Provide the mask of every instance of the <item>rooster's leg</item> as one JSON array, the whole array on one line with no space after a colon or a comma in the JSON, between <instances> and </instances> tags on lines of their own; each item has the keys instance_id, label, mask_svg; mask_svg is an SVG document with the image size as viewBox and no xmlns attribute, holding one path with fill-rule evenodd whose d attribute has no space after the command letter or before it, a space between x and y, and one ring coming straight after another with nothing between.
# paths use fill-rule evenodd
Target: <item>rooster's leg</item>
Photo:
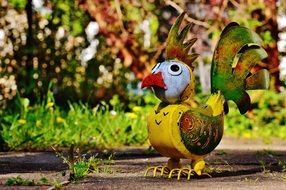
<instances>
[{"instance_id":1,"label":"rooster's leg","mask_svg":"<svg viewBox=\"0 0 286 190\"><path fill-rule=\"evenodd\" d=\"M172 170L173 169L182 168L182 164L180 160L181 159L171 158L170 158L167 163L167 165L168 169Z\"/></svg>"}]
</instances>

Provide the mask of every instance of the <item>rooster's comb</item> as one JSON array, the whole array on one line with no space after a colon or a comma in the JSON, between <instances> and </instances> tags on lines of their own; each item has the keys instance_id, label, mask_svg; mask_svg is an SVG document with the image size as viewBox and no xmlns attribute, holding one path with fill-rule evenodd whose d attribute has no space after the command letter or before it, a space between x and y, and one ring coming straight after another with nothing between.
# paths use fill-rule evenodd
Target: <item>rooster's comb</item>
<instances>
[{"instance_id":1,"label":"rooster's comb","mask_svg":"<svg viewBox=\"0 0 286 190\"><path fill-rule=\"evenodd\" d=\"M192 46L196 41L198 39L194 38L193 38L189 40L184 43L184 41L191 27L191 24L186 25L179 33L180 26L183 20L185 13L186 12L182 12L176 20L170 31L168 35L166 47L166 58L169 59L177 59L188 65L192 70L193 68L192 62L198 57L198 54L194 53L189 54L189 51Z\"/></svg>"}]
</instances>

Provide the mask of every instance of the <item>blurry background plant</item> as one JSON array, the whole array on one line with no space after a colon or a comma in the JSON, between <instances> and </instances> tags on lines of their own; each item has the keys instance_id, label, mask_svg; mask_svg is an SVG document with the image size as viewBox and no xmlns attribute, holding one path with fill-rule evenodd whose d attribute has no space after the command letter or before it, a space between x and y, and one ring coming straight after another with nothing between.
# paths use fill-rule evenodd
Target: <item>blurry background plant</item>
<instances>
[{"instance_id":1,"label":"blurry background plant","mask_svg":"<svg viewBox=\"0 0 286 190\"><path fill-rule=\"evenodd\" d=\"M15 79L16 78L12 75L10 75L9 78L6 76L0 78L0 91L1 89L0 98L0 109L6 107L7 101L13 99L13 98L16 94L17 87Z\"/></svg>"},{"instance_id":2,"label":"blurry background plant","mask_svg":"<svg viewBox=\"0 0 286 190\"><path fill-rule=\"evenodd\" d=\"M0 5L0 128L2 132L0 139L0 145L4 141L12 148L37 148L41 146L48 147L52 145L68 146L69 144L98 146L140 144L144 143L146 139L145 120L147 110L158 102L150 92L140 90L140 81L151 69L156 62L163 61L165 42L169 30L177 15L184 10L189 14L185 21L193 23L189 37L199 38L193 50L201 55L196 63L196 71L198 79L196 101L200 101L208 94L210 85L209 74L212 51L219 37L221 31L228 22L234 21L251 28L259 33L263 40L264 46L269 54L269 58L259 65L269 68L272 75L271 88L275 92L284 90L286 74L284 70L286 64L278 59L285 60L286 39L285 34L286 6L284 1L266 0L213 0L209 1L201 0L108 0L1 0ZM257 125L269 126L269 122L285 126L284 118L279 112L283 113L286 105L280 103L284 96L272 92L266 93L260 99L277 99L277 104L269 106L268 101L264 101L266 107L259 103L253 104L253 109L247 116L239 116L235 111L230 113L227 130L235 128L238 121L241 129L250 128L255 130ZM254 117L260 121L245 123L243 117ZM263 114L272 114L273 117L265 119ZM231 133L240 134L237 130Z\"/></svg>"},{"instance_id":3,"label":"blurry background plant","mask_svg":"<svg viewBox=\"0 0 286 190\"><path fill-rule=\"evenodd\" d=\"M265 47L270 55L268 60L260 65L269 68L274 78L273 89L280 90L281 82L279 76L279 53L277 47L278 36L277 13L276 1L266 0L235 1L231 0L194 1L146 0L142 1L132 0L80 0L76 1L64 0L2 0L1 4L0 21L0 77L14 78L21 96L28 97L33 104L44 96L51 81L55 84L53 91L57 103L66 104L67 100L88 102L94 105L102 100L111 99L114 94L118 94L122 102L127 104L130 100L127 87L136 89L138 80L142 79L155 63L163 58L164 42L170 27L179 12L187 10L189 16L187 20L194 23L190 36L199 38L194 50L201 54L198 64L197 71L203 91L207 92L209 88L209 70L212 51L222 29L229 21L236 21L248 27L255 29L263 38Z\"/></svg>"},{"instance_id":4,"label":"blurry background plant","mask_svg":"<svg viewBox=\"0 0 286 190\"><path fill-rule=\"evenodd\" d=\"M65 103L69 100L76 101L81 100L92 103L97 103L103 99L108 100L115 94L119 94L122 101L128 101L127 90L127 84L136 79L143 77L145 68L154 64L156 60L156 51L158 47L157 38L157 33L159 22L155 12L159 13L155 4L147 2L133 5L127 2L122 4L118 1L93 1L89 8L90 15L86 12L82 2L63 0L58 1L24 0L14 0L9 1L3 0L1 4L0 38L1 54L0 61L1 65L0 76L7 75L13 75L17 82L18 90L22 96L29 98L34 103L44 95L51 80L55 84L53 92L58 103ZM141 8L146 6L146 10Z\"/></svg>"}]
</instances>

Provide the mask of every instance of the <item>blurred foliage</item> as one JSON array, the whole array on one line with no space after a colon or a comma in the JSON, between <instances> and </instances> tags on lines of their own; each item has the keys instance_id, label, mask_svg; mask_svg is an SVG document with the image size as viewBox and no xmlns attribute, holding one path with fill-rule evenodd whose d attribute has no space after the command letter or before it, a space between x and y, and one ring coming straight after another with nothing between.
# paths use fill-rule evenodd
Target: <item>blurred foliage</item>
<instances>
[{"instance_id":1,"label":"blurred foliage","mask_svg":"<svg viewBox=\"0 0 286 190\"><path fill-rule=\"evenodd\" d=\"M106 9L105 3L99 5L103 18L109 22L102 26L102 22L99 18L95 23L79 6L78 2L67 0L53 1L45 2L40 8L34 7L33 16L33 25L29 26L27 22L27 16L23 6L27 1L14 0L13 1L1 2L3 8L0 13L1 19L0 25L1 31L4 37L1 42L0 71L0 78L13 78L16 82L21 96L28 97L33 103L43 97L51 81L55 84L53 89L57 102L61 103L65 103L69 100L76 101L80 100L87 101L94 104L103 99L108 100L115 94L119 94L122 101L128 101L127 90L127 84L135 79L134 74L130 71L131 63L139 61L143 68L148 63L152 53L156 49L157 41L157 32L159 24L157 17L150 12L156 8L150 3L146 4L146 12L149 16L143 19L141 9L131 6L127 2L123 11L137 14L136 18L141 18L135 21L133 16L128 14L123 18L119 19L118 15L109 13L105 10L117 11L115 5L106 1L111 8ZM117 36L121 33L118 23L124 22L133 35L128 36L127 31L121 34L125 42L124 44ZM88 35L87 27L91 23L97 25L99 24L100 30ZM32 37L27 34L27 28L32 27ZM32 42L31 46L27 46L27 38L32 38ZM133 53L136 52L136 55L131 55L128 48L131 48ZM144 30L146 34L143 40ZM109 15L105 16L104 11ZM139 51L141 46L143 51ZM4 99L0 97L0 101Z\"/></svg>"},{"instance_id":2,"label":"blurred foliage","mask_svg":"<svg viewBox=\"0 0 286 190\"><path fill-rule=\"evenodd\" d=\"M88 102L94 105L102 100L110 100L114 94L118 95L121 101L127 105L132 97L128 96L129 86L135 90L139 87L134 85L148 73L153 65L164 58L164 43L170 27L179 12L185 9L188 13L187 22L194 22L190 35L199 39L195 46L194 51L201 54L201 60L209 64L212 54L211 52L223 27L232 20L252 28L265 28L265 22L258 18L265 8L262 0L240 1L221 1L217 0L208 2L202 1L172 1L146 0L142 1L132 0L82 0L72 1L68 0L34 1L32 13L28 11L28 0L23 0L1 0L0 23L0 78L16 81L9 96L15 96L15 85L22 97L28 97L32 104L44 97L50 82L55 83L53 90L57 104L66 104L68 100ZM260 33L266 45L273 42L272 33L268 29ZM0 99L2 105L6 105L9 98L3 95ZM29 18L33 20L29 25ZM206 77L200 73L201 77Z\"/></svg>"},{"instance_id":3,"label":"blurred foliage","mask_svg":"<svg viewBox=\"0 0 286 190\"><path fill-rule=\"evenodd\" d=\"M267 141L272 138L277 138L286 139L286 93L276 93L272 91L257 91L252 93L251 97L253 101L253 109L244 115L240 115L234 104L230 104L230 113L226 116L225 127L226 134L231 136L251 138L263 138Z\"/></svg>"},{"instance_id":4,"label":"blurred foliage","mask_svg":"<svg viewBox=\"0 0 286 190\"><path fill-rule=\"evenodd\" d=\"M249 1L229 1L229 4L225 4L221 5L221 8L216 11L219 16L218 15L219 20L213 20L214 25L212 25L212 29L213 33L212 37L217 41L222 30L225 27L226 23L233 21L237 22L242 25L254 30L258 27L264 25L263 20L259 19L259 14L263 14L263 13L259 11L265 10L265 5L262 0L251 0Z\"/></svg>"},{"instance_id":5,"label":"blurred foliage","mask_svg":"<svg viewBox=\"0 0 286 190\"><path fill-rule=\"evenodd\" d=\"M89 20L87 15L77 7L75 3L71 1L58 1L48 4L51 7L45 11L36 10L33 15L33 26L28 26L25 10L13 9L6 3L2 2L1 19L0 25L5 35L4 37L0 60L0 76L13 76L17 82L18 90L22 96L27 97L34 102L39 98L42 97L47 90L50 80L56 84L55 91L58 95L62 92L59 98L63 99L67 97L71 99L80 98L86 94L80 92L84 85L84 89L89 90L87 85L84 84L88 79L85 72L86 68L81 65L79 61L81 51L87 43L84 36L77 36L82 33ZM28 27L32 27L32 37L27 35L26 31ZM32 43L30 47L27 47L27 38L32 38ZM12 5L20 8L23 6L18 6L17 1L11 1Z\"/></svg>"},{"instance_id":6,"label":"blurred foliage","mask_svg":"<svg viewBox=\"0 0 286 190\"><path fill-rule=\"evenodd\" d=\"M152 67L156 62L159 55L157 52L158 46L159 48L158 40L159 18L161 3L157 0L133 1L135 0L116 0L112 1L96 0L80 0L79 3L82 8L87 11L90 15L99 25L100 30L98 34L107 40L100 54L111 55L112 59L119 58L123 64L123 66L130 69L137 77L141 80L146 73L146 69Z\"/></svg>"},{"instance_id":7,"label":"blurred foliage","mask_svg":"<svg viewBox=\"0 0 286 190\"><path fill-rule=\"evenodd\" d=\"M11 5L13 7L17 9L23 10L26 6L27 2L27 0L8 0L8 1Z\"/></svg>"}]
</instances>

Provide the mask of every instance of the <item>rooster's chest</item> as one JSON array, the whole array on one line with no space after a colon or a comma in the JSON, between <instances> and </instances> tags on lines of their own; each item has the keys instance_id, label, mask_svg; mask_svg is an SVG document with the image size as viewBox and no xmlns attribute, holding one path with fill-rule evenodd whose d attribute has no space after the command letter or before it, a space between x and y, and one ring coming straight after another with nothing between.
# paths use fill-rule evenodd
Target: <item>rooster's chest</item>
<instances>
[{"instance_id":1,"label":"rooster's chest","mask_svg":"<svg viewBox=\"0 0 286 190\"><path fill-rule=\"evenodd\" d=\"M184 112L190 109L190 107L183 105L175 104L173 105L164 106L160 105L156 106L149 114L147 123L148 129L149 140L151 144L158 152L164 156L170 157L185 158L184 152L186 152L181 138L180 131L179 123L180 119Z\"/></svg>"}]
</instances>

